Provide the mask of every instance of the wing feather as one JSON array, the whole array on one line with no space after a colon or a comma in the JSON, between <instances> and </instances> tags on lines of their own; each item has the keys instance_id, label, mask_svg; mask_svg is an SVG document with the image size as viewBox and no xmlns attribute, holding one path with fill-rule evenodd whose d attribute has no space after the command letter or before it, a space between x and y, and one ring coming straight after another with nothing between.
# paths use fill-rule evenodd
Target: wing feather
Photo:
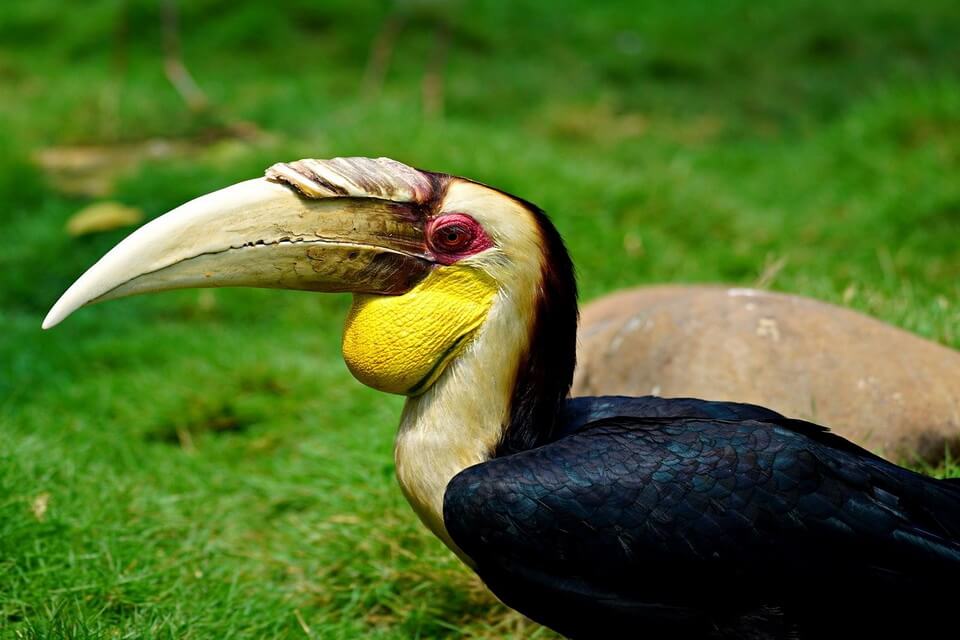
<instances>
[{"instance_id":1,"label":"wing feather","mask_svg":"<svg viewBox=\"0 0 960 640\"><path fill-rule=\"evenodd\" d=\"M817 593L865 593L875 588L907 598L960 574L960 500L954 486L899 468L832 435L816 425L791 421L763 408L685 400L674 406L657 398L650 416L615 416L615 404L604 398L602 407L577 406L570 412L579 422L551 444L470 467L452 480L445 495L444 518L451 537L476 562L479 573L507 604L568 634L580 636L585 613L591 616L590 634L600 618L612 633L625 624L676 625L678 618L716 630L751 619L756 624L770 624L772 612L795 610L794 620L809 615L805 607L824 608ZM642 413L641 403L631 403L619 412ZM694 411L698 416L670 416Z\"/></svg>"}]
</instances>

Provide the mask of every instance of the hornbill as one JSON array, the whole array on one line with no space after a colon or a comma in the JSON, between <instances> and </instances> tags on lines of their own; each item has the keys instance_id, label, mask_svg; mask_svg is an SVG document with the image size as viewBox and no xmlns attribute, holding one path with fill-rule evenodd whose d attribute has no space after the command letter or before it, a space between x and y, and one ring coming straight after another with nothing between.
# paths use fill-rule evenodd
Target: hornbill
<instances>
[{"instance_id":1,"label":"hornbill","mask_svg":"<svg viewBox=\"0 0 960 640\"><path fill-rule=\"evenodd\" d=\"M573 638L638 637L823 638L850 632L917 630L949 617L948 581L960 584L960 484L926 477L883 460L820 427L749 404L649 397L567 397L574 368L577 310L573 265L557 230L540 209L526 201L472 180L415 169L390 159L341 158L276 164L262 178L249 180L193 200L138 229L88 270L51 309L42 326L50 328L82 305L133 294L187 287L248 286L354 293L341 340L343 357L355 378L376 389L407 396L395 442L396 473L403 493L424 524L479 575L503 602L545 625Z\"/></svg>"}]
</instances>

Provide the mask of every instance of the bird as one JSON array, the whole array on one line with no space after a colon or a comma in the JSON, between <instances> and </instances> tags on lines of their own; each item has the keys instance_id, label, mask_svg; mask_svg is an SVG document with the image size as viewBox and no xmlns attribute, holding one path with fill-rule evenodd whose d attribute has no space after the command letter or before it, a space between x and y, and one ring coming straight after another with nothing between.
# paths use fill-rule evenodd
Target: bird
<instances>
[{"instance_id":1,"label":"bird","mask_svg":"<svg viewBox=\"0 0 960 640\"><path fill-rule=\"evenodd\" d=\"M81 276L52 307L42 324L48 329L82 306L123 296L188 287L252 286L354 294L342 335L342 355L353 377L376 390L406 396L394 445L396 476L403 494L425 526L482 579L503 603L569 638L826 638L870 631L877 637L935 629L951 617L952 588L960 577L960 482L930 478L882 459L821 427L751 404L682 398L604 396L569 398L575 360L578 308L574 267L559 232L544 212L533 203L473 180L420 169L386 158L335 158L274 164L261 176L196 198L134 231Z\"/></svg>"}]
</instances>

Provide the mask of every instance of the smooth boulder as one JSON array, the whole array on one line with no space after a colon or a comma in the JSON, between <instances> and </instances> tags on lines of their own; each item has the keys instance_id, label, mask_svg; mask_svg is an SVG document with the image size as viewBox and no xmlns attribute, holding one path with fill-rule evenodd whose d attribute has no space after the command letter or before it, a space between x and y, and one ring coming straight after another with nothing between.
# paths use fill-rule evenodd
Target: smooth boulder
<instances>
[{"instance_id":1,"label":"smooth boulder","mask_svg":"<svg viewBox=\"0 0 960 640\"><path fill-rule=\"evenodd\" d=\"M652 395L749 402L769 407L788 416L816 422L885 457L908 461L940 462L949 447L954 455L960 454L960 353L859 313L808 298L750 289L707 286L659 286L632 289L610 294L587 305L582 312L573 395Z\"/></svg>"}]
</instances>

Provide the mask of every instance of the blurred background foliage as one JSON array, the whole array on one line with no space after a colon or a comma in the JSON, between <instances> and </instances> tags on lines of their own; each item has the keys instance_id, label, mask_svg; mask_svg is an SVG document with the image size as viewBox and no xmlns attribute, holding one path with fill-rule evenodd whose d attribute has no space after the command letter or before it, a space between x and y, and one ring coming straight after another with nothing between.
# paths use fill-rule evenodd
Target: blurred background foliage
<instances>
[{"instance_id":1,"label":"blurred background foliage","mask_svg":"<svg viewBox=\"0 0 960 640\"><path fill-rule=\"evenodd\" d=\"M0 11L0 215L5 235L0 261L0 634L15 637L549 637L547 633L500 606L416 521L393 484L391 443L400 403L353 383L338 356L338 333L347 298L271 291L188 291L86 309L54 332L40 333L40 318L66 286L140 220L156 216L194 196L256 175L275 161L342 155L384 155L425 168L469 176L530 199L551 213L572 250L586 300L622 286L654 282L723 281L806 294L857 308L944 344L960 346L960 8L954 0L645 2L408 0L249 2L148 0L8 1Z\"/></svg>"}]
</instances>

